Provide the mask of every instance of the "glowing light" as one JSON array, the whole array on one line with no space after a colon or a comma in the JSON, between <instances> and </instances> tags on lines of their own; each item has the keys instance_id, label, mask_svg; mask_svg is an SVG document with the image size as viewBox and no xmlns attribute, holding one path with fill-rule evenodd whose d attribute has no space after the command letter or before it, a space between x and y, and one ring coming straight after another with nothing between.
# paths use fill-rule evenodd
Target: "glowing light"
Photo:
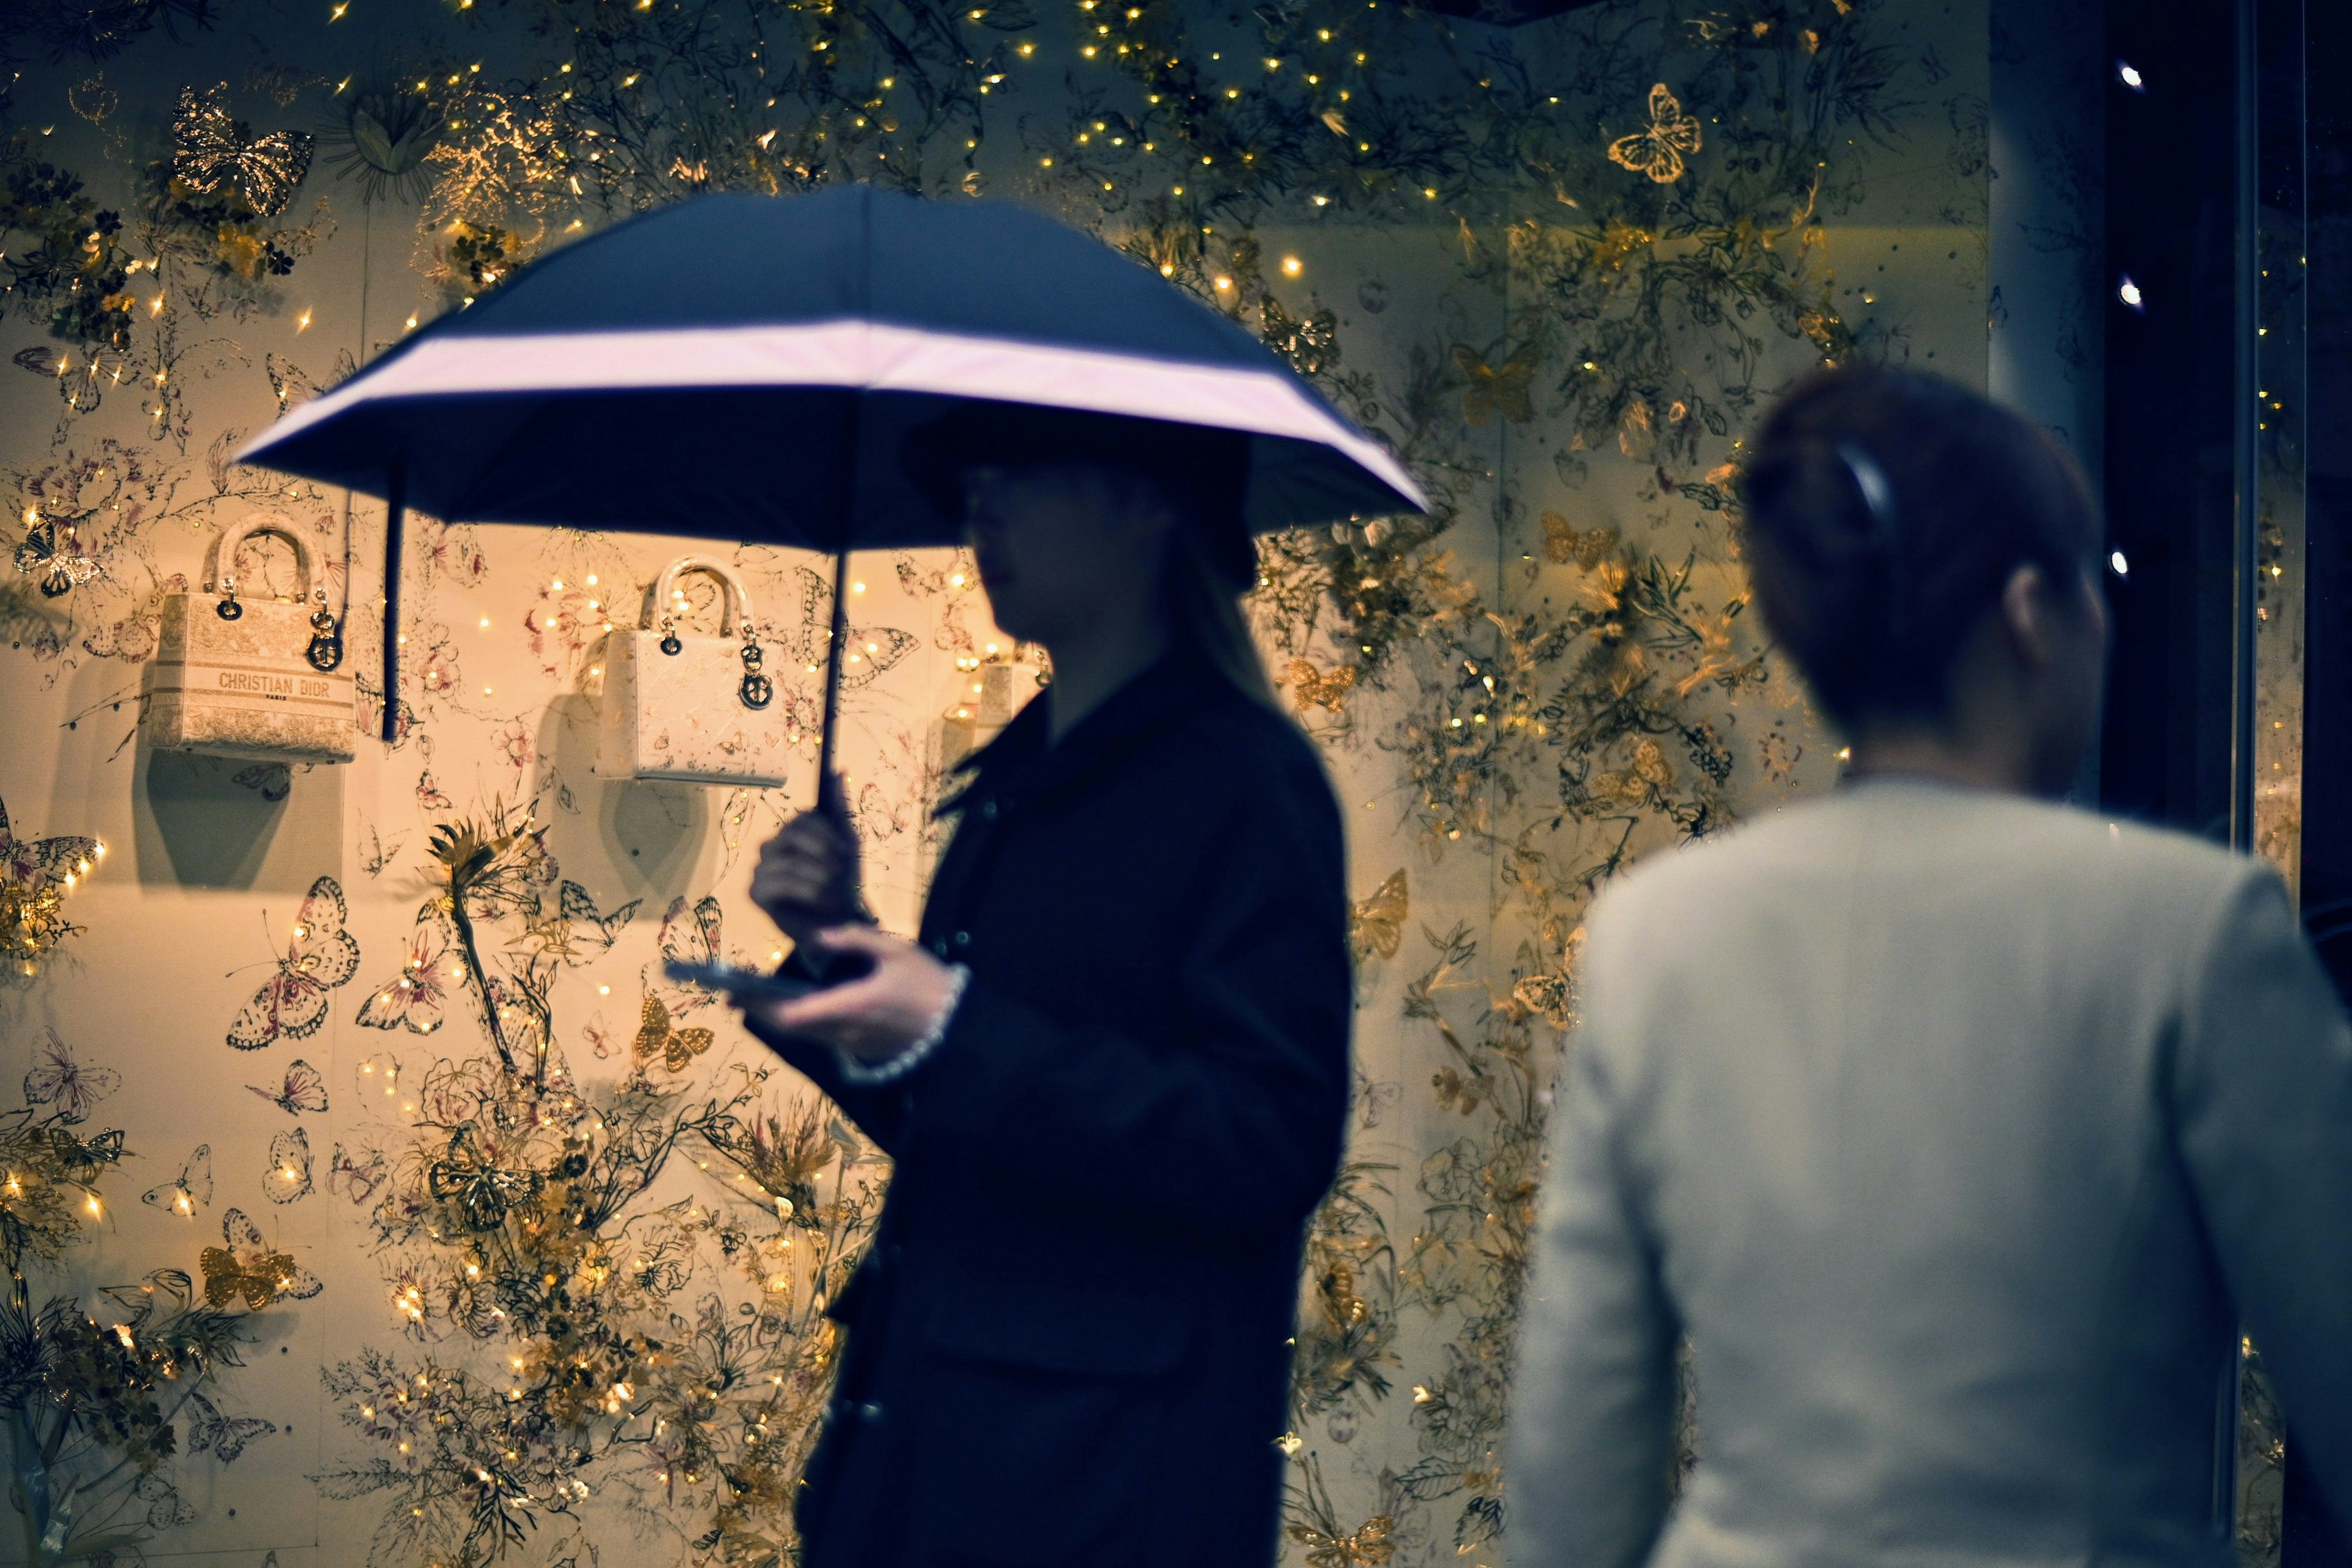
<instances>
[{"instance_id":1,"label":"glowing light","mask_svg":"<svg viewBox=\"0 0 2352 1568\"><path fill-rule=\"evenodd\" d=\"M2129 568L2127 558L2123 551L2117 549L2111 552L2108 560L2109 568L2119 577L2127 576Z\"/></svg>"},{"instance_id":2,"label":"glowing light","mask_svg":"<svg viewBox=\"0 0 2352 1568\"><path fill-rule=\"evenodd\" d=\"M2145 310L2144 296L2140 287L2127 275L2122 279L2117 289L2117 296L2121 303L2137 312Z\"/></svg>"}]
</instances>

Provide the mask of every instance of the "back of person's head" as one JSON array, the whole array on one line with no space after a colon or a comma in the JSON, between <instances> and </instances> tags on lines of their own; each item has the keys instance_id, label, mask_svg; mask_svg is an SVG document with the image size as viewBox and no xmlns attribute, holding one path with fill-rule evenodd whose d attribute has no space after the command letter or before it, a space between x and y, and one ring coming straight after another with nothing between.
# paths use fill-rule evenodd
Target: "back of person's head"
<instances>
[{"instance_id":1,"label":"back of person's head","mask_svg":"<svg viewBox=\"0 0 2352 1568\"><path fill-rule=\"evenodd\" d=\"M1758 601L1773 637L1787 650L1831 721L1850 731L1871 720L1934 721L1948 712L1955 662L2020 566L2037 567L2064 602L2095 566L2102 525L2082 471L2047 433L1958 383L1915 372L1858 366L1819 373L1790 391L1765 422L1745 471L1745 540Z\"/></svg>"}]
</instances>

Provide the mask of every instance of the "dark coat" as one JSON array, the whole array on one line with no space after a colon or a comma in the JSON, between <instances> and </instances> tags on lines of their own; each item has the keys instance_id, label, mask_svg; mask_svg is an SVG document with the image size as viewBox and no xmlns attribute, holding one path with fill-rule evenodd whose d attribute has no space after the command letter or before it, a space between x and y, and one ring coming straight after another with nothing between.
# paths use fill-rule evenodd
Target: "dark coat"
<instances>
[{"instance_id":1,"label":"dark coat","mask_svg":"<svg viewBox=\"0 0 2352 1568\"><path fill-rule=\"evenodd\" d=\"M1275 1558L1303 1226L1338 1171L1349 1089L1350 971L1341 826L1318 756L1295 726L1181 656L1149 670L1049 747L1046 703L1035 702L978 757L924 914L920 940L972 973L943 1043L912 1075L881 1089L848 1086L829 1049L782 1037L770 1043L835 1100L897 1163L873 1250L833 1310L846 1330L839 1390L799 1502L808 1567L1249 1568Z\"/></svg>"}]
</instances>

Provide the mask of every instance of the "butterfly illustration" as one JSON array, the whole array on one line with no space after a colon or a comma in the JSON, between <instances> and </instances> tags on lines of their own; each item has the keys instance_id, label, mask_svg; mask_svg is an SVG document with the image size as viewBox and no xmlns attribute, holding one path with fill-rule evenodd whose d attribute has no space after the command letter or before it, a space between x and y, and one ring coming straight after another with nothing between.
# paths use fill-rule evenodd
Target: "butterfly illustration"
<instances>
[{"instance_id":1,"label":"butterfly illustration","mask_svg":"<svg viewBox=\"0 0 2352 1568\"><path fill-rule=\"evenodd\" d=\"M355 1020L362 1026L390 1030L403 1028L418 1035L431 1034L441 1026L449 986L465 975L462 963L452 954L455 944L449 924L437 903L429 901L419 908L413 929L409 952L399 974L375 990L362 1005Z\"/></svg>"},{"instance_id":2,"label":"butterfly illustration","mask_svg":"<svg viewBox=\"0 0 2352 1568\"><path fill-rule=\"evenodd\" d=\"M1302 658L1290 660L1286 674L1297 710L1303 715L1311 708L1319 705L1335 713L1341 711L1346 695L1353 687L1359 671L1352 666L1339 666L1327 672L1319 672L1311 662Z\"/></svg>"},{"instance_id":3,"label":"butterfly illustration","mask_svg":"<svg viewBox=\"0 0 2352 1568\"><path fill-rule=\"evenodd\" d=\"M1678 100L1664 82L1653 86L1647 101L1652 123L1647 128L1612 142L1607 151L1609 160L1660 184L1672 184L1685 174L1686 155L1696 154L1702 147L1701 121L1685 113Z\"/></svg>"},{"instance_id":4,"label":"butterfly illustration","mask_svg":"<svg viewBox=\"0 0 2352 1568\"><path fill-rule=\"evenodd\" d=\"M601 1060L609 1058L618 1053L619 1044L602 1015L598 1013L583 1028L583 1037L588 1043L594 1057Z\"/></svg>"},{"instance_id":5,"label":"butterfly illustration","mask_svg":"<svg viewBox=\"0 0 2352 1568\"><path fill-rule=\"evenodd\" d=\"M1286 1533L1305 1549L1305 1561L1313 1568L1370 1568L1390 1563L1394 1551L1392 1517L1382 1513L1367 1520L1354 1531L1341 1532L1336 1523L1326 1519L1308 1523L1295 1523L1286 1527Z\"/></svg>"},{"instance_id":6,"label":"butterfly illustration","mask_svg":"<svg viewBox=\"0 0 2352 1568\"><path fill-rule=\"evenodd\" d=\"M292 362L274 353L265 354L265 369L280 409L296 406L318 395L320 389L310 375Z\"/></svg>"},{"instance_id":7,"label":"butterfly illustration","mask_svg":"<svg viewBox=\"0 0 2352 1568\"><path fill-rule=\"evenodd\" d=\"M192 1522L200 1517L199 1510L184 1500L174 1487L160 1474L151 1472L139 1477L132 1488L135 1498L147 1505L146 1522L149 1528L159 1531Z\"/></svg>"},{"instance_id":8,"label":"butterfly illustration","mask_svg":"<svg viewBox=\"0 0 2352 1568\"><path fill-rule=\"evenodd\" d=\"M536 1195L541 1179L535 1171L503 1168L479 1147L473 1122L460 1125L452 1136L446 1157L434 1163L427 1170L427 1188L436 1202L456 1204L469 1229L492 1230L500 1225L510 1209Z\"/></svg>"},{"instance_id":9,"label":"butterfly illustration","mask_svg":"<svg viewBox=\"0 0 2352 1568\"><path fill-rule=\"evenodd\" d=\"M1366 1130L1378 1128L1387 1111L1397 1104L1402 1094L1402 1086L1393 1081L1373 1080L1359 1068L1355 1073L1356 1083L1355 1097L1359 1124Z\"/></svg>"},{"instance_id":10,"label":"butterfly illustration","mask_svg":"<svg viewBox=\"0 0 2352 1568\"><path fill-rule=\"evenodd\" d=\"M1350 926L1350 942L1360 963L1375 954L1383 959L1393 958L1398 952L1409 907L1407 873L1402 868L1387 878L1374 892L1353 904Z\"/></svg>"},{"instance_id":11,"label":"butterfly illustration","mask_svg":"<svg viewBox=\"0 0 2352 1568\"><path fill-rule=\"evenodd\" d=\"M18 574L40 576L43 596L55 598L98 576L102 569L100 561L79 552L75 528L68 522L62 547L59 541L59 524L55 519L42 518L29 525L26 535L15 548L12 560Z\"/></svg>"},{"instance_id":12,"label":"butterfly illustration","mask_svg":"<svg viewBox=\"0 0 2352 1568\"><path fill-rule=\"evenodd\" d=\"M113 1092L120 1086L121 1075L113 1069L84 1067L77 1063L53 1027L45 1030L47 1043L37 1050L35 1067L26 1075L23 1086L25 1098L30 1105L57 1104L60 1121L68 1124L84 1121L97 1102Z\"/></svg>"},{"instance_id":13,"label":"butterfly illustration","mask_svg":"<svg viewBox=\"0 0 2352 1568\"><path fill-rule=\"evenodd\" d=\"M1537 973L1522 977L1513 987L1513 999L1520 1005L1543 1016L1555 1026L1565 1026L1569 1020L1570 984L1566 975L1548 973Z\"/></svg>"},{"instance_id":14,"label":"butterfly illustration","mask_svg":"<svg viewBox=\"0 0 2352 1568\"><path fill-rule=\"evenodd\" d=\"M35 891L51 886L67 886L90 872L104 851L97 839L84 836L63 836L37 840L16 838L11 831L4 802L0 804L0 883Z\"/></svg>"},{"instance_id":15,"label":"butterfly illustration","mask_svg":"<svg viewBox=\"0 0 2352 1568\"><path fill-rule=\"evenodd\" d=\"M206 1301L216 1310L224 1310L241 1297L249 1310L261 1310L279 1297L305 1300L319 1294L324 1285L316 1276L297 1266L289 1254L270 1249L258 1229L241 1209L233 1207L225 1212L223 1226L224 1247L205 1247L200 1254Z\"/></svg>"},{"instance_id":16,"label":"butterfly illustration","mask_svg":"<svg viewBox=\"0 0 2352 1568\"><path fill-rule=\"evenodd\" d=\"M355 1205L364 1205L389 1176L386 1156L379 1150L364 1149L353 1154L338 1142L331 1153L326 1180L327 1191L348 1197Z\"/></svg>"},{"instance_id":17,"label":"butterfly illustration","mask_svg":"<svg viewBox=\"0 0 2352 1568\"><path fill-rule=\"evenodd\" d=\"M208 1206L214 1192L211 1147L207 1142L195 1147L175 1179L146 1190L142 1200L144 1205L193 1220L197 1206Z\"/></svg>"},{"instance_id":18,"label":"butterfly illustration","mask_svg":"<svg viewBox=\"0 0 2352 1568\"><path fill-rule=\"evenodd\" d=\"M201 94L193 86L182 89L173 128L175 146L173 171L176 178L198 192L210 194L231 183L258 216L270 218L284 210L310 169L313 138L303 132L278 132L249 140L245 127L234 119L227 106L227 86L225 82Z\"/></svg>"},{"instance_id":19,"label":"butterfly illustration","mask_svg":"<svg viewBox=\"0 0 2352 1568\"><path fill-rule=\"evenodd\" d=\"M1620 536L1615 529L1601 528L1580 531L1559 512L1546 510L1540 516L1544 533L1543 552L1547 561L1561 564L1572 563L1588 571L1594 569L1616 551Z\"/></svg>"},{"instance_id":20,"label":"butterfly illustration","mask_svg":"<svg viewBox=\"0 0 2352 1568\"><path fill-rule=\"evenodd\" d=\"M286 1068L282 1087L275 1090L264 1086L247 1086L250 1091L277 1105L289 1114L298 1115L304 1111L323 1113L330 1108L323 1076L310 1064L298 1058Z\"/></svg>"},{"instance_id":21,"label":"butterfly illustration","mask_svg":"<svg viewBox=\"0 0 2352 1568\"><path fill-rule=\"evenodd\" d=\"M360 960L360 946L344 928L348 911L342 890L332 876L316 879L297 914L286 956L277 961L278 973L253 996L231 1025L226 1042L234 1048L253 1051L282 1038L299 1039L316 1032L328 1016L329 991L350 982Z\"/></svg>"},{"instance_id":22,"label":"butterfly illustration","mask_svg":"<svg viewBox=\"0 0 2352 1568\"><path fill-rule=\"evenodd\" d=\"M600 914L585 887L566 879L560 884L557 911L551 915L535 914L528 927L529 934L541 943L541 951L575 964L589 962L610 951L623 927L633 918L642 900L631 900L607 914Z\"/></svg>"},{"instance_id":23,"label":"butterfly illustration","mask_svg":"<svg viewBox=\"0 0 2352 1568\"><path fill-rule=\"evenodd\" d=\"M634 1056L642 1063L659 1058L666 1068L674 1073L683 1070L697 1056L709 1049L715 1037L713 1031L706 1027L674 1028L668 1010L659 998L649 994L644 997L640 1027L633 1046Z\"/></svg>"},{"instance_id":24,"label":"butterfly illustration","mask_svg":"<svg viewBox=\"0 0 2352 1568\"><path fill-rule=\"evenodd\" d=\"M415 793L419 806L426 810L448 810L454 805L452 799L436 785L429 768L421 772Z\"/></svg>"},{"instance_id":25,"label":"butterfly illustration","mask_svg":"<svg viewBox=\"0 0 2352 1568\"><path fill-rule=\"evenodd\" d=\"M369 826L367 841L361 852L362 868L370 877L379 876L393 865L405 841L405 835L397 836L389 845L382 839L376 828Z\"/></svg>"},{"instance_id":26,"label":"butterfly illustration","mask_svg":"<svg viewBox=\"0 0 2352 1568\"><path fill-rule=\"evenodd\" d=\"M254 1417L226 1417L204 1394L191 1393L188 1403L193 1413L188 1423L186 1448L191 1452L213 1452L223 1465L236 1461L251 1440L277 1433L275 1423Z\"/></svg>"},{"instance_id":27,"label":"butterfly illustration","mask_svg":"<svg viewBox=\"0 0 2352 1568\"><path fill-rule=\"evenodd\" d=\"M276 1134L271 1141L262 1181L266 1195L275 1204L290 1204L313 1191L313 1156L305 1130L299 1127Z\"/></svg>"},{"instance_id":28,"label":"butterfly illustration","mask_svg":"<svg viewBox=\"0 0 2352 1568\"><path fill-rule=\"evenodd\" d=\"M1454 345L1451 353L1468 384L1464 394L1464 416L1473 426L1482 426L1499 415L1507 423L1527 423L1535 417L1529 386L1541 357L1538 346L1531 343L1521 346L1500 366L1489 366L1484 356L1465 345Z\"/></svg>"},{"instance_id":29,"label":"butterfly illustration","mask_svg":"<svg viewBox=\"0 0 2352 1568\"><path fill-rule=\"evenodd\" d=\"M715 895L706 895L690 907L682 896L674 899L665 915L658 944L665 959L699 963L724 962L721 906ZM680 1010L691 1010L715 1000L715 994L688 982L678 987L683 997Z\"/></svg>"},{"instance_id":30,"label":"butterfly illustration","mask_svg":"<svg viewBox=\"0 0 2352 1568\"><path fill-rule=\"evenodd\" d=\"M920 642L912 635L890 627L850 627L838 684L846 690L865 687L904 659ZM788 656L805 667L823 668L826 661L831 626L833 589L830 582L806 566L797 566L794 571L801 588L801 626L783 638Z\"/></svg>"}]
</instances>

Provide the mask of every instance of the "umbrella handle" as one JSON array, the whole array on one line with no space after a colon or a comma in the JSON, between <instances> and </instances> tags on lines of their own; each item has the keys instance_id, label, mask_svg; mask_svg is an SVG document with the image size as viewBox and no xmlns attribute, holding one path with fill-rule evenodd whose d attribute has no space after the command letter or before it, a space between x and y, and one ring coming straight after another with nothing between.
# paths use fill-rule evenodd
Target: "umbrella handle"
<instances>
[{"instance_id":1,"label":"umbrella handle","mask_svg":"<svg viewBox=\"0 0 2352 1568\"><path fill-rule=\"evenodd\" d=\"M828 642L819 758L818 808L846 827L848 819L845 798L835 769L835 760L843 656L848 642L845 602L848 590L846 548L836 552Z\"/></svg>"},{"instance_id":2,"label":"umbrella handle","mask_svg":"<svg viewBox=\"0 0 2352 1568\"><path fill-rule=\"evenodd\" d=\"M382 740L389 745L398 739L397 695L400 600L404 518L404 468L396 462L388 469L386 489L387 518L383 616Z\"/></svg>"}]
</instances>

